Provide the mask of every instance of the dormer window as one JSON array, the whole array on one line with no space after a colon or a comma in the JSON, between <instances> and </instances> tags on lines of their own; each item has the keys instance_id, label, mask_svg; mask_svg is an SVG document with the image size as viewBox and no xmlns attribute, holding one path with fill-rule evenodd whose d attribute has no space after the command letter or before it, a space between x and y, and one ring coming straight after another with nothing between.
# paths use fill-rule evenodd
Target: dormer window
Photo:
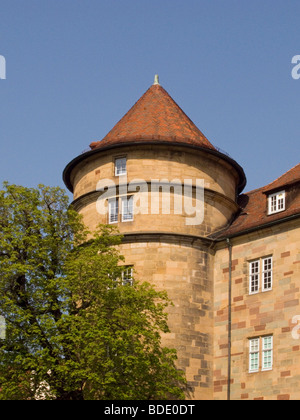
<instances>
[{"instance_id":1,"label":"dormer window","mask_svg":"<svg viewBox=\"0 0 300 420\"><path fill-rule=\"evenodd\" d=\"M273 214L285 210L285 192L284 190L273 194L270 194L268 197L268 214Z\"/></svg>"}]
</instances>

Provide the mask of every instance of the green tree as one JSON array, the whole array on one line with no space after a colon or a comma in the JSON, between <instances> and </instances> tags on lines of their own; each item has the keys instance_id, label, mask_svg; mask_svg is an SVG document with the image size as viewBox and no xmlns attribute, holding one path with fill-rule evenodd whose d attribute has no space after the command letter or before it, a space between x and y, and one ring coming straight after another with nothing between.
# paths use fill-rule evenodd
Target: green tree
<instances>
[{"instance_id":1,"label":"green tree","mask_svg":"<svg viewBox=\"0 0 300 420\"><path fill-rule=\"evenodd\" d=\"M182 373L175 368L176 351L162 346L161 341L161 332L168 332L166 309L170 303L165 292L158 292L149 284L135 282L131 285L122 283L123 258L118 252L121 236L110 226L102 226L93 236L86 231L78 214L69 207L68 200L63 190L44 186L34 189L5 184L0 194L0 313L5 319L7 329L5 339L0 340L0 399L35 399L40 398L62 400L99 399L183 399L186 383Z\"/></svg>"}]
</instances>

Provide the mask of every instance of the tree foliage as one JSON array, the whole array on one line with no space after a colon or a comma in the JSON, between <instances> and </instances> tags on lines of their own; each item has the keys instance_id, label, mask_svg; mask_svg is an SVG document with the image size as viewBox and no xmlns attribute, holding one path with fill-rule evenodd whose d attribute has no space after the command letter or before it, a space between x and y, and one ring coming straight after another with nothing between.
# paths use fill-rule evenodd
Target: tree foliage
<instances>
[{"instance_id":1,"label":"tree foliage","mask_svg":"<svg viewBox=\"0 0 300 420\"><path fill-rule=\"evenodd\" d=\"M117 252L121 238L111 226L102 226L93 236L86 231L78 214L69 205L64 190L44 186L34 189L5 184L0 194L0 315L5 318L7 328L5 340L0 340L0 399L54 399L58 400L99 399L184 399L185 382L183 374L175 368L176 351L161 346L161 332L168 332L166 309L170 303L165 292L158 292L149 284L135 282L131 285L122 284L122 274L123 257Z\"/></svg>"}]
</instances>

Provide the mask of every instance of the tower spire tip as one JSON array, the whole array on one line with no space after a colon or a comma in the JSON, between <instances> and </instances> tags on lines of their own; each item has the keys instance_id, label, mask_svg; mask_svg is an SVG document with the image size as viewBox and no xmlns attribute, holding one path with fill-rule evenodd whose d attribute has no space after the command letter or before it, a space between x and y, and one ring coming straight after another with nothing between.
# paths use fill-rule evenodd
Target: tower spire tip
<instances>
[{"instance_id":1,"label":"tower spire tip","mask_svg":"<svg viewBox=\"0 0 300 420\"><path fill-rule=\"evenodd\" d=\"M154 78L154 83L152 84L156 85L159 85L159 76L157 73Z\"/></svg>"}]
</instances>

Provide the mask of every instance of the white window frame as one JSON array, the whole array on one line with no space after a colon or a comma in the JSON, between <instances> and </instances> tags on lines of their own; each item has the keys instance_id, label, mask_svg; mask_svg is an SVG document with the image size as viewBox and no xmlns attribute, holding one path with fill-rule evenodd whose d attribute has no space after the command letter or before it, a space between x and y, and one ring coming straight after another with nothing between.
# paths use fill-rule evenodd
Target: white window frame
<instances>
[{"instance_id":1,"label":"white window frame","mask_svg":"<svg viewBox=\"0 0 300 420\"><path fill-rule=\"evenodd\" d=\"M257 372L259 371L260 361L260 339L259 337L257 338L249 339L249 371L250 373Z\"/></svg>"},{"instance_id":2,"label":"white window frame","mask_svg":"<svg viewBox=\"0 0 300 420\"><path fill-rule=\"evenodd\" d=\"M134 197L132 196L121 197L122 203L122 222L126 222L133 221L134 217L134 201L133 203Z\"/></svg>"},{"instance_id":3,"label":"white window frame","mask_svg":"<svg viewBox=\"0 0 300 420\"><path fill-rule=\"evenodd\" d=\"M268 213L269 215L277 213L285 210L285 190L282 190L282 191L271 194L268 197Z\"/></svg>"},{"instance_id":4,"label":"white window frame","mask_svg":"<svg viewBox=\"0 0 300 420\"><path fill-rule=\"evenodd\" d=\"M129 222L134 220L134 195L130 196L120 197L115 197L108 200L108 224L114 224L120 222L119 214L121 209L121 222Z\"/></svg>"},{"instance_id":5,"label":"white window frame","mask_svg":"<svg viewBox=\"0 0 300 420\"><path fill-rule=\"evenodd\" d=\"M265 371L272 370L273 366L273 337L271 334L270 336L266 336L262 337L262 371Z\"/></svg>"},{"instance_id":6,"label":"white window frame","mask_svg":"<svg viewBox=\"0 0 300 420\"><path fill-rule=\"evenodd\" d=\"M272 290L273 286L273 256L268 256L254 260L249 262L249 293L250 295L268 291Z\"/></svg>"},{"instance_id":7,"label":"white window frame","mask_svg":"<svg viewBox=\"0 0 300 420\"><path fill-rule=\"evenodd\" d=\"M127 158L124 156L116 158L115 159L115 176L122 176L127 174Z\"/></svg>"},{"instance_id":8,"label":"white window frame","mask_svg":"<svg viewBox=\"0 0 300 420\"><path fill-rule=\"evenodd\" d=\"M249 339L249 373L255 373L261 371L269 371L273 369L273 335L269 335L267 336L257 337Z\"/></svg>"},{"instance_id":9,"label":"white window frame","mask_svg":"<svg viewBox=\"0 0 300 420\"><path fill-rule=\"evenodd\" d=\"M260 287L260 259L253 261L252 260L249 264L249 294L252 294L259 293Z\"/></svg>"},{"instance_id":10,"label":"white window frame","mask_svg":"<svg viewBox=\"0 0 300 420\"><path fill-rule=\"evenodd\" d=\"M262 269L262 292L272 290L273 284L273 258L270 256L262 259L262 265L261 263Z\"/></svg>"},{"instance_id":11,"label":"white window frame","mask_svg":"<svg viewBox=\"0 0 300 420\"><path fill-rule=\"evenodd\" d=\"M130 265L126 266L122 266L121 277L122 278L118 277L113 278L114 282L115 283L113 287L114 289L119 285L125 286L129 284L131 287L133 284L133 266L128 266ZM109 277L111 278L110 274Z\"/></svg>"},{"instance_id":12,"label":"white window frame","mask_svg":"<svg viewBox=\"0 0 300 420\"><path fill-rule=\"evenodd\" d=\"M124 271L123 269L121 274L122 280L122 285L124 286L128 284L131 286L133 285L133 266L124 266Z\"/></svg>"},{"instance_id":13,"label":"white window frame","mask_svg":"<svg viewBox=\"0 0 300 420\"><path fill-rule=\"evenodd\" d=\"M119 200L118 198L108 199L109 217L109 224L111 224L118 223L119 217Z\"/></svg>"}]
</instances>

